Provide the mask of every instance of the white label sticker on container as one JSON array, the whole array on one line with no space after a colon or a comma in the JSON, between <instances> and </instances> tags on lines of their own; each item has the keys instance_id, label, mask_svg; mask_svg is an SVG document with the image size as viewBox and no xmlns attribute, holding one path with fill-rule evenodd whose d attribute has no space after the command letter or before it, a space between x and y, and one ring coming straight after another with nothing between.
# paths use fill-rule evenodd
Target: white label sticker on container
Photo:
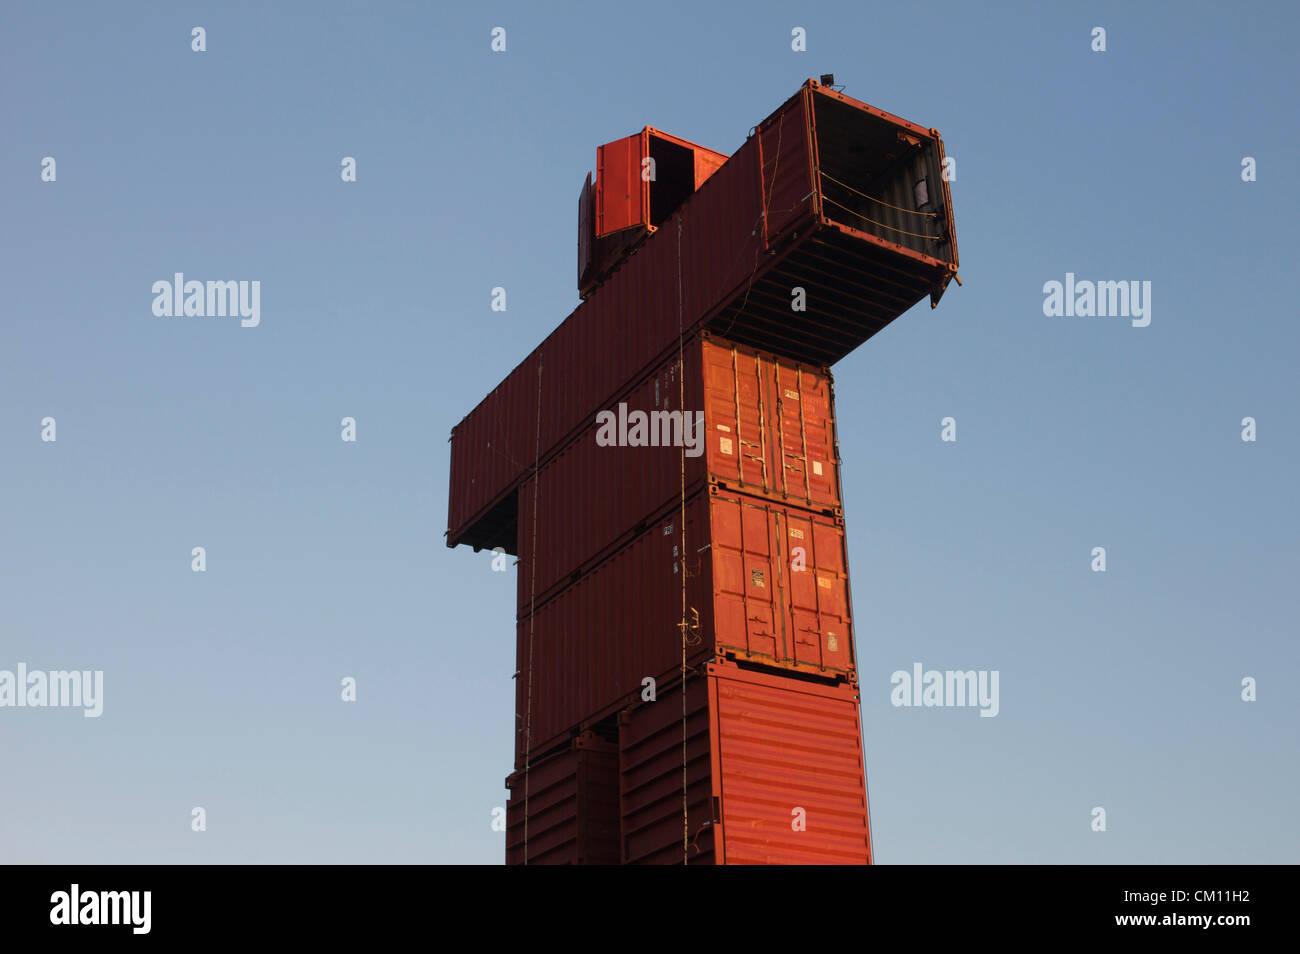
<instances>
[{"instance_id":1,"label":"white label sticker on container","mask_svg":"<svg viewBox=\"0 0 1300 954\"><path fill-rule=\"evenodd\" d=\"M720 438L720 452L727 455L733 455L733 445L731 439L727 438Z\"/></svg>"},{"instance_id":2,"label":"white label sticker on container","mask_svg":"<svg viewBox=\"0 0 1300 954\"><path fill-rule=\"evenodd\" d=\"M717 424L716 428L721 431L728 432L728 433L732 430L729 426L722 424Z\"/></svg>"},{"instance_id":3,"label":"white label sticker on container","mask_svg":"<svg viewBox=\"0 0 1300 954\"><path fill-rule=\"evenodd\" d=\"M789 389L784 389L784 395L787 399L798 400L799 396L797 392Z\"/></svg>"},{"instance_id":4,"label":"white label sticker on container","mask_svg":"<svg viewBox=\"0 0 1300 954\"><path fill-rule=\"evenodd\" d=\"M836 652L838 647L837 639L834 634L827 634L827 648L829 652Z\"/></svg>"},{"instance_id":5,"label":"white label sticker on container","mask_svg":"<svg viewBox=\"0 0 1300 954\"><path fill-rule=\"evenodd\" d=\"M820 476L822 473L822 466L820 461L813 461L813 474Z\"/></svg>"},{"instance_id":6,"label":"white label sticker on container","mask_svg":"<svg viewBox=\"0 0 1300 954\"><path fill-rule=\"evenodd\" d=\"M817 580L818 587L830 589L832 585L829 578L818 576Z\"/></svg>"}]
</instances>

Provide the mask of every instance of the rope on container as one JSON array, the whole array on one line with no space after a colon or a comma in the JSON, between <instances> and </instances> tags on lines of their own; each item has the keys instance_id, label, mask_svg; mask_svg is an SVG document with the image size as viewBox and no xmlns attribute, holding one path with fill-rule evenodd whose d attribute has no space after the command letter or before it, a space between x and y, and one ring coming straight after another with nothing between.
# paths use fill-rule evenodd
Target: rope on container
<instances>
[{"instance_id":1,"label":"rope on container","mask_svg":"<svg viewBox=\"0 0 1300 954\"><path fill-rule=\"evenodd\" d=\"M682 758L683 865L689 865L688 771L687 742L687 649L686 518L686 442L683 438L680 459L680 482L681 504L680 513L681 535L681 619L680 624L681 646ZM676 217L677 223L677 274L679 353L679 411L682 415L684 435L688 426L685 399L685 386L682 277L681 258L682 236L682 219L679 212Z\"/></svg>"},{"instance_id":2,"label":"rope on container","mask_svg":"<svg viewBox=\"0 0 1300 954\"><path fill-rule=\"evenodd\" d=\"M737 318L744 313L752 287L754 277L757 273L761 251L767 242L769 205L770 199L761 158L761 134L761 128L758 133L760 152L759 170L760 178L760 192L762 200L760 220L763 231L762 239L755 250L755 259L747 280L745 295L739 310L733 314L723 337L729 334ZM778 138L772 188L774 189L778 175L784 124L784 114L777 119Z\"/></svg>"},{"instance_id":3,"label":"rope on container","mask_svg":"<svg viewBox=\"0 0 1300 954\"><path fill-rule=\"evenodd\" d=\"M836 179L823 171L819 171L822 178L826 179L865 199L904 213L935 218L939 217L937 212L931 211L912 210L892 205L878 198L866 194Z\"/></svg>"},{"instance_id":4,"label":"rope on container","mask_svg":"<svg viewBox=\"0 0 1300 954\"><path fill-rule=\"evenodd\" d=\"M764 182L763 171L760 163L760 186L763 193L763 215L764 241L766 245L766 238L769 230L768 211L772 195L768 192ZM775 157L772 190L774 190L778 177L785 115L783 114L777 119L778 133L778 140Z\"/></svg>"},{"instance_id":5,"label":"rope on container","mask_svg":"<svg viewBox=\"0 0 1300 954\"><path fill-rule=\"evenodd\" d=\"M823 195L823 200L867 222L887 230L909 236L929 240L940 240L942 236L914 233L878 222Z\"/></svg>"},{"instance_id":6,"label":"rope on container","mask_svg":"<svg viewBox=\"0 0 1300 954\"><path fill-rule=\"evenodd\" d=\"M525 465L516 460L508 453L499 449L489 442L487 445L488 449L489 449L510 461L517 469L521 470L525 469Z\"/></svg>"},{"instance_id":7,"label":"rope on container","mask_svg":"<svg viewBox=\"0 0 1300 954\"><path fill-rule=\"evenodd\" d=\"M541 402L543 365L539 362L537 373L538 380L534 471L533 475L532 544L530 558L531 593L530 598L529 629L528 680L525 734L524 838L523 843L524 865L529 863L528 843L529 827L529 782L531 755L531 727L534 661L535 609L536 586L538 499L539 481Z\"/></svg>"}]
</instances>

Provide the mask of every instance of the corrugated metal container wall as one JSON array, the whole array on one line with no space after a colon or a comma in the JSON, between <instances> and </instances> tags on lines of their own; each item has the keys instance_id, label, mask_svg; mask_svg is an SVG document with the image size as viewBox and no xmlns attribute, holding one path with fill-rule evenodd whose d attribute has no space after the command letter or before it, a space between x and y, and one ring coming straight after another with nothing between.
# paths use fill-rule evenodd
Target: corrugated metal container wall
<instances>
[{"instance_id":1,"label":"corrugated metal container wall","mask_svg":"<svg viewBox=\"0 0 1300 954\"><path fill-rule=\"evenodd\" d=\"M841 507L831 373L829 369L810 366L720 339L706 337L704 349L708 473L731 487L749 493L772 497L789 504L830 511Z\"/></svg>"},{"instance_id":2,"label":"corrugated metal container wall","mask_svg":"<svg viewBox=\"0 0 1300 954\"><path fill-rule=\"evenodd\" d=\"M643 227L649 220L648 191L643 185L641 177L641 158L646 152L646 130L598 147L598 167L596 183L596 236L601 237L627 228Z\"/></svg>"},{"instance_id":3,"label":"corrugated metal container wall","mask_svg":"<svg viewBox=\"0 0 1300 954\"><path fill-rule=\"evenodd\" d=\"M710 742L714 796L720 806L719 860L726 864L870 864L871 857L858 691L849 685L831 687L719 665L709 665Z\"/></svg>"},{"instance_id":4,"label":"corrugated metal container wall","mask_svg":"<svg viewBox=\"0 0 1300 954\"><path fill-rule=\"evenodd\" d=\"M728 161L729 157L725 154L704 148L697 147L694 151L694 163L695 187L697 191L703 183Z\"/></svg>"},{"instance_id":5,"label":"corrugated metal container wall","mask_svg":"<svg viewBox=\"0 0 1300 954\"><path fill-rule=\"evenodd\" d=\"M809 92L806 86L758 126L758 137L762 172L761 187L763 218L759 224L766 243L770 247L792 232L793 226L815 214L816 190L813 186L809 116Z\"/></svg>"},{"instance_id":6,"label":"corrugated metal container wall","mask_svg":"<svg viewBox=\"0 0 1300 954\"><path fill-rule=\"evenodd\" d=\"M519 487L517 553L520 557L518 604L521 611L628 542L681 498L684 463L687 497L699 489L707 478L745 492L837 515L840 503L832 387L829 372L761 353L714 338L689 342L684 349L686 408L705 410L704 453L684 458L680 447L614 447L597 444L597 421L541 469L535 483L530 475ZM682 400L677 354L620 399L630 411L676 410ZM535 538L539 557L534 580L531 557ZM534 494L537 500L537 519L534 525Z\"/></svg>"},{"instance_id":7,"label":"corrugated metal container wall","mask_svg":"<svg viewBox=\"0 0 1300 954\"><path fill-rule=\"evenodd\" d=\"M603 446L596 441L601 427L594 418L585 431L540 469L535 482L531 474L520 484L517 552L519 557L518 608L526 612L533 599L544 600L556 586L565 584L575 575L628 543L676 500L680 503L683 459L682 448L671 446ZM618 403L626 404L628 412L680 409L682 380L676 354L607 409L618 415ZM700 348L697 340L685 348L687 408L701 406ZM686 483L691 493L700 489L705 476L704 459L686 456ZM536 580L533 576L534 539L537 547Z\"/></svg>"},{"instance_id":8,"label":"corrugated metal container wall","mask_svg":"<svg viewBox=\"0 0 1300 954\"><path fill-rule=\"evenodd\" d=\"M760 663L822 675L850 675L855 667L844 527L842 520L735 494L728 494L715 487L710 495L710 560L705 562L713 604L709 614L713 620L712 638L718 654L728 654Z\"/></svg>"},{"instance_id":9,"label":"corrugated metal container wall","mask_svg":"<svg viewBox=\"0 0 1300 954\"><path fill-rule=\"evenodd\" d=\"M667 684L653 702L643 702L624 711L619 718L619 750L622 864L683 864L714 865L712 782L708 696L705 680L691 677L687 686L684 754L681 686ZM683 757L685 761L686 817L683 817Z\"/></svg>"},{"instance_id":10,"label":"corrugated metal container wall","mask_svg":"<svg viewBox=\"0 0 1300 954\"><path fill-rule=\"evenodd\" d=\"M757 226L762 219L756 137L751 137L605 284L601 286L454 429L452 442L448 544L498 545L495 541L467 536L474 524L502 499L539 456L554 452L633 380L648 372L675 351L679 324L688 331L708 314L742 295L762 252ZM808 170L791 163L768 178L766 192L776 194L812 189ZM782 186L788 177L801 180L801 186Z\"/></svg>"},{"instance_id":11,"label":"corrugated metal container wall","mask_svg":"<svg viewBox=\"0 0 1300 954\"><path fill-rule=\"evenodd\" d=\"M685 829L688 864L868 864L872 861L857 692L850 686L834 687L744 670L730 664L708 664L705 675L690 678L687 693L687 815ZM620 717L620 769L623 863L681 864L683 856L682 766L682 708L679 688L626 709Z\"/></svg>"},{"instance_id":12,"label":"corrugated metal container wall","mask_svg":"<svg viewBox=\"0 0 1300 954\"><path fill-rule=\"evenodd\" d=\"M817 676L853 679L855 661L843 519L816 514L712 487L687 502L686 561L680 559L680 514L674 509L621 550L529 613L524 602L517 626L517 711L520 715L515 764L521 764L526 752L542 752L580 725L603 719L641 691L645 677L660 678L680 662L682 567L686 568L687 607L698 613L698 627L692 614L688 662L724 655Z\"/></svg>"},{"instance_id":13,"label":"corrugated metal container wall","mask_svg":"<svg viewBox=\"0 0 1300 954\"><path fill-rule=\"evenodd\" d=\"M525 864L525 839L527 841L527 864L616 864L620 863L618 754L616 744L586 733L572 741L571 746L530 767L526 780L524 772L515 772L505 783L512 794L507 803L507 864ZM527 807L528 825L525 833L525 803Z\"/></svg>"},{"instance_id":14,"label":"corrugated metal container wall","mask_svg":"<svg viewBox=\"0 0 1300 954\"><path fill-rule=\"evenodd\" d=\"M516 733L516 766L522 766L525 754L544 752L582 722L592 723L613 713L641 689L645 677L659 677L681 661L681 562L672 552L678 540L674 530L655 525L573 584L565 587L528 617L526 603L517 624ZM699 575L687 578L688 605L700 608L702 631L712 630L707 614L712 602L705 598L707 579ZM689 505L688 546L701 546L708 538L699 529L706 495L700 493ZM710 643L695 637L690 658L695 662L710 654Z\"/></svg>"}]
</instances>

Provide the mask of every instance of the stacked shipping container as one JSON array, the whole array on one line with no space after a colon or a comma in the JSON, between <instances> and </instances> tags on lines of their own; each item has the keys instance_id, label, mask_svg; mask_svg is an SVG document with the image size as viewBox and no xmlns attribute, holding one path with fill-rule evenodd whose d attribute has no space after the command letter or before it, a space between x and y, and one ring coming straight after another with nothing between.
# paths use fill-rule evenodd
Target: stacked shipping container
<instances>
[{"instance_id":1,"label":"stacked shipping container","mask_svg":"<svg viewBox=\"0 0 1300 954\"><path fill-rule=\"evenodd\" d=\"M453 430L447 543L514 550L516 491L540 455L543 461L564 447L622 392L677 354L680 327L689 336L702 329L815 366L829 365L850 352L928 294L934 304L955 274L958 260L942 143L936 130L929 130L810 82L771 116L626 260ZM882 189L892 196L911 195L909 203L870 198ZM792 311L792 289L803 289L803 311ZM922 208L905 208L923 197Z\"/></svg>"},{"instance_id":2,"label":"stacked shipping container","mask_svg":"<svg viewBox=\"0 0 1300 954\"><path fill-rule=\"evenodd\" d=\"M855 670L845 538L842 519L735 493L715 483L686 501L686 557L682 557L681 510L671 510L624 547L541 604L523 601L518 626L519 675L516 707L522 715L516 749L517 767L527 754L543 751L579 726L593 726L639 696L647 677L660 681L681 664L682 589L686 586L688 665L711 659L733 659L836 681L853 680ZM531 561L521 557L520 577L531 576ZM609 452L635 453L636 449L610 448ZM547 558L539 544L539 563Z\"/></svg>"},{"instance_id":3,"label":"stacked shipping container","mask_svg":"<svg viewBox=\"0 0 1300 954\"><path fill-rule=\"evenodd\" d=\"M513 863L870 863L870 847L831 363L929 292L935 303L956 270L955 240L939 135L809 82L728 159L650 128L600 149L597 182L584 185L579 213L579 285L586 301L454 431L448 544L501 547L519 556L516 771L509 779L507 857ZM649 185L637 174L648 157L667 174ZM808 308L791 313L794 288Z\"/></svg>"}]
</instances>

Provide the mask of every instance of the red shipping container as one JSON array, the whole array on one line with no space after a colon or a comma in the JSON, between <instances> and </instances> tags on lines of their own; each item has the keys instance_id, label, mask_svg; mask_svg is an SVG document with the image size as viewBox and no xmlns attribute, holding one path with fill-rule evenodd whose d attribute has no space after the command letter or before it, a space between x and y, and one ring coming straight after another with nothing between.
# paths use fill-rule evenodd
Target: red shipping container
<instances>
[{"instance_id":1,"label":"red shipping container","mask_svg":"<svg viewBox=\"0 0 1300 954\"><path fill-rule=\"evenodd\" d=\"M447 544L512 548L518 517L515 487L538 465L560 451L604 407L675 352L679 332L707 328L728 339L819 366L833 364L928 294L933 306L956 273L958 259L943 145L937 133L809 82L771 117L654 233L453 430Z\"/></svg>"},{"instance_id":2,"label":"red shipping container","mask_svg":"<svg viewBox=\"0 0 1300 954\"><path fill-rule=\"evenodd\" d=\"M686 589L688 662L727 658L817 676L853 681L855 665L847 559L843 520L710 487L687 502L684 560L679 510L670 511L628 545L529 613L526 603L517 625L517 714L516 764L613 713L643 692L647 677L658 680L681 663L683 571Z\"/></svg>"},{"instance_id":3,"label":"red shipping container","mask_svg":"<svg viewBox=\"0 0 1300 954\"><path fill-rule=\"evenodd\" d=\"M597 180L588 173L579 201L578 288L584 298L646 238L657 228L726 161L728 157L648 126L636 134L598 147Z\"/></svg>"},{"instance_id":4,"label":"red shipping container","mask_svg":"<svg viewBox=\"0 0 1300 954\"><path fill-rule=\"evenodd\" d=\"M517 771L505 781L511 795L507 803L507 864L620 864L618 761L616 744L585 732L563 750L530 766L528 772Z\"/></svg>"},{"instance_id":5,"label":"red shipping container","mask_svg":"<svg viewBox=\"0 0 1300 954\"><path fill-rule=\"evenodd\" d=\"M834 515L841 513L832 381L829 372L730 343L706 334L683 347L685 406L692 422L697 410L705 413L696 457L675 446L601 446L601 427L594 419L589 429L519 487L518 546L511 551L519 555L518 604L521 613L629 542L681 498L683 479L688 497L710 480L722 486ZM624 405L629 416L638 411L653 414L681 409L683 379L676 354L649 377L642 380L609 411L616 417ZM658 418L651 417L649 431L664 444ZM532 561L535 540L538 559Z\"/></svg>"},{"instance_id":6,"label":"red shipping container","mask_svg":"<svg viewBox=\"0 0 1300 954\"><path fill-rule=\"evenodd\" d=\"M620 765L622 861L630 863L695 864L870 864L871 848L858 693L854 685L831 685L746 670L730 664L710 663L702 674L688 678L684 721L680 684L651 702L639 702L620 715ZM684 817L683 786L687 794Z\"/></svg>"}]
</instances>

